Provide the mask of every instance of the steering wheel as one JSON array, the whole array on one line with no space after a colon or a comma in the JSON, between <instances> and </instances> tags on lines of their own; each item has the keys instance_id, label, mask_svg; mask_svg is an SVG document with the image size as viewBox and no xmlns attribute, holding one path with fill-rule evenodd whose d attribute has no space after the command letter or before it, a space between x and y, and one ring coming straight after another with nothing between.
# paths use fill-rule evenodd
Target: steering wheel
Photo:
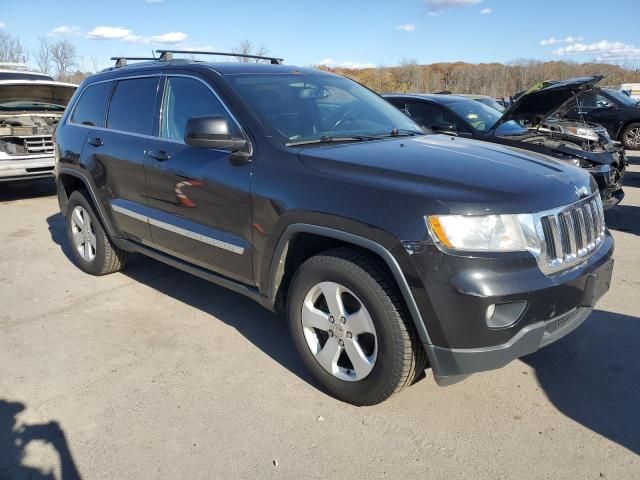
<instances>
[{"instance_id":1,"label":"steering wheel","mask_svg":"<svg viewBox=\"0 0 640 480\"><path fill-rule=\"evenodd\" d=\"M347 109L346 110L346 111L340 115L338 119L333 125L330 130L333 131L337 130L339 126L349 119L349 117L355 114L357 110ZM355 117L351 119L356 119ZM357 106L356 109L358 108Z\"/></svg>"}]
</instances>

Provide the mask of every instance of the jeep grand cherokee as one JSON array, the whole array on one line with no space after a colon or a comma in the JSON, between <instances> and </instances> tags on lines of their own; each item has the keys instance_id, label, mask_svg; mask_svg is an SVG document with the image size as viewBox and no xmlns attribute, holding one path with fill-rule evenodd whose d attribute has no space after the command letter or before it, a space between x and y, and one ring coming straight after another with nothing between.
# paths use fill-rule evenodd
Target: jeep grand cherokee
<instances>
[{"instance_id":1,"label":"jeep grand cherokee","mask_svg":"<svg viewBox=\"0 0 640 480\"><path fill-rule=\"evenodd\" d=\"M500 367L565 335L582 323L608 288L612 267L613 240L605 227L598 187L587 173L544 156L458 137L424 133L416 123L376 94L349 79L326 72L283 65L275 58L268 63L213 63L174 59L165 51L160 60L121 66L85 79L61 121L56 136L58 194L75 263L84 271L98 276L123 269L128 251L141 253L241 293L276 311L286 312L292 341L305 365L329 394L358 406L379 403L419 378L428 364L440 384L452 383L471 373Z\"/></svg>"}]
</instances>

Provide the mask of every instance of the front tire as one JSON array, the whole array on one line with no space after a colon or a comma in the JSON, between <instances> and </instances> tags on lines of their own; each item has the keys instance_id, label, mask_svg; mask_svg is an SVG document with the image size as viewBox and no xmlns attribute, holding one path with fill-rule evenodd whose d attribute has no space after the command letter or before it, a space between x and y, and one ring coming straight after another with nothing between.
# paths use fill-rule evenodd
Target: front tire
<instances>
[{"instance_id":1,"label":"front tire","mask_svg":"<svg viewBox=\"0 0 640 480\"><path fill-rule=\"evenodd\" d=\"M376 258L349 248L339 248L314 256L302 264L292 280L288 303L288 323L294 343L306 367L325 389L334 397L355 405L371 405L380 403L416 380L426 367L425 351L417 338L413 325L407 315L395 283L381 263Z\"/></svg>"},{"instance_id":2,"label":"front tire","mask_svg":"<svg viewBox=\"0 0 640 480\"><path fill-rule=\"evenodd\" d=\"M632 123L625 128L622 134L621 140L626 149L631 149L635 150L640 149L640 123Z\"/></svg>"},{"instance_id":3,"label":"front tire","mask_svg":"<svg viewBox=\"0 0 640 480\"><path fill-rule=\"evenodd\" d=\"M76 190L70 196L67 204L66 215L66 224L67 236L71 249L71 253L74 263L82 270L87 273L98 276L120 271L124 267L126 260L126 252L114 245L108 236L96 214L92 204L85 190Z\"/></svg>"}]
</instances>

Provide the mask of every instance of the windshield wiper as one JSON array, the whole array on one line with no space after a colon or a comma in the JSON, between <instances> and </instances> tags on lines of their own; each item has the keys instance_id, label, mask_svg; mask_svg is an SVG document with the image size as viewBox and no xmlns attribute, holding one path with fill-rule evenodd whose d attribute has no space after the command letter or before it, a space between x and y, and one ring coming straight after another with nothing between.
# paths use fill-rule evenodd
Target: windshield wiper
<instances>
[{"instance_id":1,"label":"windshield wiper","mask_svg":"<svg viewBox=\"0 0 640 480\"><path fill-rule=\"evenodd\" d=\"M400 136L414 136L423 135L426 133L422 132L418 132L414 130L393 128L391 132L383 136L397 137Z\"/></svg>"},{"instance_id":2,"label":"windshield wiper","mask_svg":"<svg viewBox=\"0 0 640 480\"><path fill-rule=\"evenodd\" d=\"M286 143L285 146L297 146L315 144L334 143L356 141L360 141L375 140L381 138L377 136L354 135L356 136L323 136L319 138L292 142Z\"/></svg>"}]
</instances>

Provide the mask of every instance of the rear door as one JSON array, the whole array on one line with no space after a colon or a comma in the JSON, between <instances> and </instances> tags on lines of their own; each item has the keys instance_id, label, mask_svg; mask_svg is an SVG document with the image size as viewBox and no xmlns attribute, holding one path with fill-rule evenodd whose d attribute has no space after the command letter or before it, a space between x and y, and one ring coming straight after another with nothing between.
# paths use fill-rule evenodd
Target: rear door
<instances>
[{"instance_id":1,"label":"rear door","mask_svg":"<svg viewBox=\"0 0 640 480\"><path fill-rule=\"evenodd\" d=\"M161 114L156 138L149 143L145 164L150 211L149 222L155 247L190 262L244 283L253 284L252 263L252 218L250 184L251 180L251 163L235 162L228 151L190 147L184 143L185 126L189 118L200 116L225 116L236 136L243 135L241 127L214 89L205 79L190 75L170 74L165 77L161 105Z\"/></svg>"},{"instance_id":2,"label":"rear door","mask_svg":"<svg viewBox=\"0 0 640 480\"><path fill-rule=\"evenodd\" d=\"M105 128L93 130L89 133L83 155L91 158L95 168L94 178L98 178L102 188L109 197L112 217L119 231L126 237L137 242L148 244L151 240L150 229L145 214L148 207L144 166L144 154L153 129L153 117L160 75L120 79L115 81L108 109Z\"/></svg>"}]
</instances>

